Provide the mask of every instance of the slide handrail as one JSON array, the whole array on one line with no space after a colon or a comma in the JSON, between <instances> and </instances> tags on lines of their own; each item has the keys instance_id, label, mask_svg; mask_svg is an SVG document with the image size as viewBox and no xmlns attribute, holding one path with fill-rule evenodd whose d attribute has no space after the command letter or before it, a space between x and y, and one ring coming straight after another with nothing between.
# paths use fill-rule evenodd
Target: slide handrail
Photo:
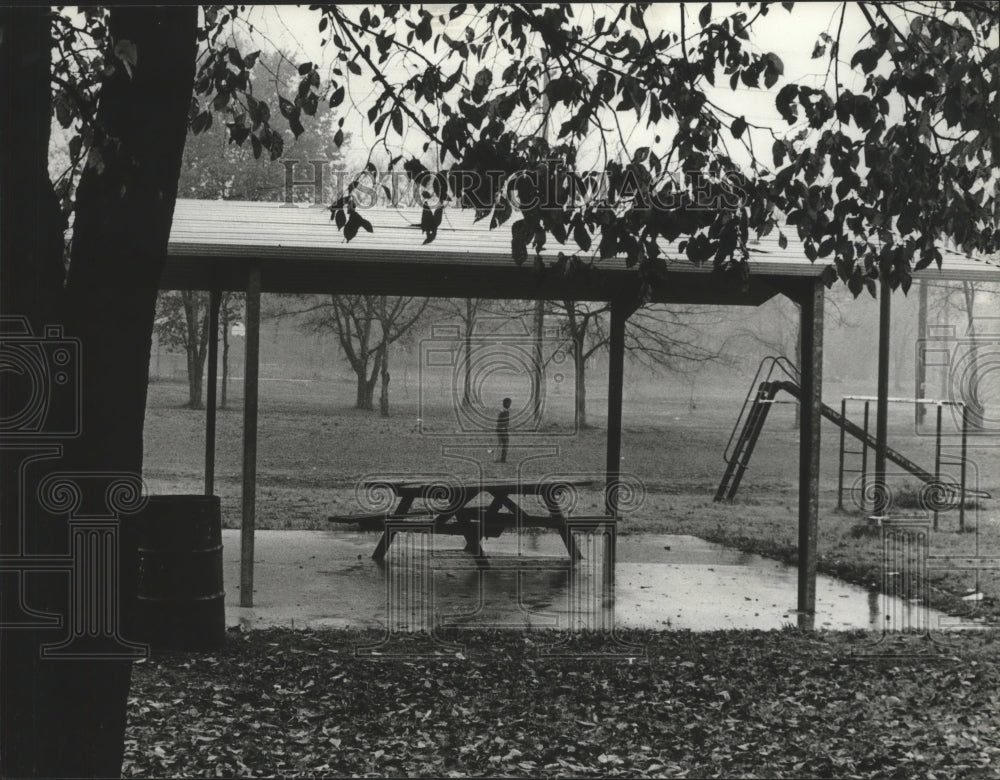
<instances>
[{"instance_id":1,"label":"slide handrail","mask_svg":"<svg viewBox=\"0 0 1000 780\"><path fill-rule=\"evenodd\" d=\"M726 463L730 463L733 455L730 451L738 432L742 428L752 400L760 398L763 385L770 382L775 369L779 369L789 378L798 384L800 377L798 369L787 357L783 356L766 356L759 364L749 389L724 450L723 457ZM761 379L766 367L767 374Z\"/></svg>"}]
</instances>

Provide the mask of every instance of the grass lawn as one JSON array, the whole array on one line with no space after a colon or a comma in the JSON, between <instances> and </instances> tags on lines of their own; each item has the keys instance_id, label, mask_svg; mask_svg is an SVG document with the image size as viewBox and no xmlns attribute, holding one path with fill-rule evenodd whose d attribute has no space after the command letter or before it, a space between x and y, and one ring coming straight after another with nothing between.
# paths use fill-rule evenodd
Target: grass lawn
<instances>
[{"instance_id":1,"label":"grass lawn","mask_svg":"<svg viewBox=\"0 0 1000 780\"><path fill-rule=\"evenodd\" d=\"M135 666L126 739L125 776L438 776L881 777L974 778L997 777L1000 760L1000 638L996 630L951 637L949 646L924 657L864 657L872 639L868 634L779 632L625 632L622 638L646 651L638 663L543 656L554 636L541 633L466 631L446 637L458 646L415 644L412 649L437 650L437 657L355 658L354 647L377 639L373 633L274 630L230 633L224 648L211 654L163 654Z\"/></svg>"},{"instance_id":2,"label":"grass lawn","mask_svg":"<svg viewBox=\"0 0 1000 780\"><path fill-rule=\"evenodd\" d=\"M330 529L326 516L360 511L355 484L362 477L375 474L456 473L463 477L514 475L575 474L603 482L605 431L599 428L573 431L567 399L556 399L546 408L547 436L515 440L506 471L491 461L489 436L446 440L420 432L417 417L433 432L453 431L455 422L446 398L420 409L414 392L396 401L390 418L351 409L353 387L344 382L262 382L258 465L257 528ZM687 399L626 397L622 469L641 490L622 523L620 533L650 532L688 534L791 562L797 556L797 434L791 425L792 406L776 406L762 435L749 470L733 504L717 504L711 500L724 468L722 455L742 398L721 394L690 408ZM150 384L146 426L145 476L153 493L199 492L203 489L204 414L179 408L186 400L186 385L162 382ZM864 512L836 510L838 431L825 421L822 431L821 510L818 545L820 571L865 586L878 586L883 578L879 534L866 533ZM967 512L967 533L959 533L956 512L941 514L941 530L932 536L932 555L1000 555L1000 501L991 497ZM979 615L1000 620L1000 570L981 573L949 571L932 575L931 605L958 615L977 607ZM224 526L237 528L240 521L241 399L237 382L230 392L230 408L219 413L216 492L222 497ZM889 443L927 468L934 465L933 441L913 428L910 408L892 407ZM1000 496L1000 447L970 446L971 484ZM603 496L597 487L577 495L577 513L603 512ZM914 491L911 477L889 473L902 505ZM592 419L599 422L602 399L591 393ZM976 588L985 596L976 606L961 597ZM912 504L895 508L895 514L915 514ZM833 398L852 391L850 387L833 390Z\"/></svg>"}]
</instances>

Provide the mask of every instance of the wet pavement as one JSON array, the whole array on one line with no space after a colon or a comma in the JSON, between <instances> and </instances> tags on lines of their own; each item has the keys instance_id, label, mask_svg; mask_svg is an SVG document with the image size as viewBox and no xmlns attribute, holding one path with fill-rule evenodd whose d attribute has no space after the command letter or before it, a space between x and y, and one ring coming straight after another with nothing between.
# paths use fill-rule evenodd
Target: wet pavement
<instances>
[{"instance_id":1,"label":"wet pavement","mask_svg":"<svg viewBox=\"0 0 1000 780\"><path fill-rule=\"evenodd\" d=\"M610 584L601 537L581 541L582 562L570 569L563 541L555 534L510 534L483 543L488 559L485 567L461 550L463 538L400 533L382 564L370 559L378 534L336 531L257 531L255 549L254 608L239 608L239 530L223 530L227 624L250 627L367 627L400 630L451 626L609 629L613 626L706 631L724 629L777 629L800 622L796 612L797 574L795 568L761 556L740 552L690 536L634 535L618 537L614 583ZM951 621L942 613L821 575L817 577L816 628L882 630L884 626L944 627Z\"/></svg>"}]
</instances>

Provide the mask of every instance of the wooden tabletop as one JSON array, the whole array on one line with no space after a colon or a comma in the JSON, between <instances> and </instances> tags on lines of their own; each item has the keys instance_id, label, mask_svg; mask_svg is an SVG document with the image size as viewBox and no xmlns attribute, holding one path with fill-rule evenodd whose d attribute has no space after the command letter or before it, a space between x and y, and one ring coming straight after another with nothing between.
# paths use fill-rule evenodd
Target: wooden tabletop
<instances>
[{"instance_id":1,"label":"wooden tabletop","mask_svg":"<svg viewBox=\"0 0 1000 780\"><path fill-rule=\"evenodd\" d=\"M413 492L436 488L454 489L463 491L474 490L494 493L535 493L558 486L575 487L584 487L594 485L593 479L574 479L542 478L529 480L479 481L463 481L447 479L422 481L394 479L380 480L366 480L360 483L364 487L384 485L398 491Z\"/></svg>"}]
</instances>

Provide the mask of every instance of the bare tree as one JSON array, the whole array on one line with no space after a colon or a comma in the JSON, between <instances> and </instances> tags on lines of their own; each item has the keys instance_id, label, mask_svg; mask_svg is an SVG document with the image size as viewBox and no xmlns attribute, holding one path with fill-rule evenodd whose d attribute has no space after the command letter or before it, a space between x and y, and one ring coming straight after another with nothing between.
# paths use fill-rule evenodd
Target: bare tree
<instances>
[{"instance_id":1,"label":"bare tree","mask_svg":"<svg viewBox=\"0 0 1000 780\"><path fill-rule=\"evenodd\" d=\"M490 302L486 299L472 298L465 299L441 299L432 304L435 311L450 319L458 319L461 325L464 348L463 369L463 385L462 406L468 409L471 405L471 373L470 357L472 353L472 340L477 318L487 310Z\"/></svg>"},{"instance_id":2,"label":"bare tree","mask_svg":"<svg viewBox=\"0 0 1000 780\"><path fill-rule=\"evenodd\" d=\"M218 406L222 409L227 408L227 398L229 371L230 331L233 324L242 319L245 305L245 293L229 292L223 292L221 300L219 321L222 340L222 370L221 383Z\"/></svg>"},{"instance_id":3,"label":"bare tree","mask_svg":"<svg viewBox=\"0 0 1000 780\"><path fill-rule=\"evenodd\" d=\"M189 398L185 406L192 409L203 409L202 397L204 366L209 335L208 298L204 293L187 290L163 292L158 296L155 329L159 340L169 349L183 349L185 353L189 388Z\"/></svg>"},{"instance_id":4,"label":"bare tree","mask_svg":"<svg viewBox=\"0 0 1000 780\"><path fill-rule=\"evenodd\" d=\"M207 292L183 290L162 292L158 297L155 330L160 341L169 350L184 349L190 398L184 407L194 409L203 409L204 375L210 329L210 300ZM227 292L222 294L219 321L223 344L222 357L222 385L219 406L225 409L227 394L229 354L229 329L231 324L241 318L245 299L245 294Z\"/></svg>"},{"instance_id":5,"label":"bare tree","mask_svg":"<svg viewBox=\"0 0 1000 780\"><path fill-rule=\"evenodd\" d=\"M381 379L380 410L383 416L389 416L389 347L404 337L415 326L427 307L429 299L397 296L362 295L332 295L314 304L289 308L279 312L277 316L308 314L303 326L313 332L335 331L345 358L355 373L357 382L355 408L374 410L374 389Z\"/></svg>"},{"instance_id":6,"label":"bare tree","mask_svg":"<svg viewBox=\"0 0 1000 780\"><path fill-rule=\"evenodd\" d=\"M607 343L607 338L597 335L599 317L610 310L609 304L594 304L570 301L565 301L554 306L555 314L563 316L563 330L571 343L574 366L574 383L576 423L579 428L589 427L586 410L586 361Z\"/></svg>"},{"instance_id":7,"label":"bare tree","mask_svg":"<svg viewBox=\"0 0 1000 780\"><path fill-rule=\"evenodd\" d=\"M402 338L413 328L425 311L430 300L426 298L420 299L399 297L377 296L376 316L381 332L379 375L381 379L380 412L382 416L389 416L389 403L388 388L390 377L388 368L389 360L389 347Z\"/></svg>"},{"instance_id":8,"label":"bare tree","mask_svg":"<svg viewBox=\"0 0 1000 780\"><path fill-rule=\"evenodd\" d=\"M709 362L725 362L730 359L725 350L725 344L713 343L702 334L707 327L718 323L718 314L707 308L652 305L639 309L627 321L625 333L625 351L632 359L654 371L664 370L681 373L688 372L697 365ZM570 344L574 363L574 384L576 420L579 427L588 427L586 408L586 369L588 361L598 352L607 349L610 339L606 316L610 310L610 305L568 301L550 305L550 314L559 320L562 333Z\"/></svg>"}]
</instances>

